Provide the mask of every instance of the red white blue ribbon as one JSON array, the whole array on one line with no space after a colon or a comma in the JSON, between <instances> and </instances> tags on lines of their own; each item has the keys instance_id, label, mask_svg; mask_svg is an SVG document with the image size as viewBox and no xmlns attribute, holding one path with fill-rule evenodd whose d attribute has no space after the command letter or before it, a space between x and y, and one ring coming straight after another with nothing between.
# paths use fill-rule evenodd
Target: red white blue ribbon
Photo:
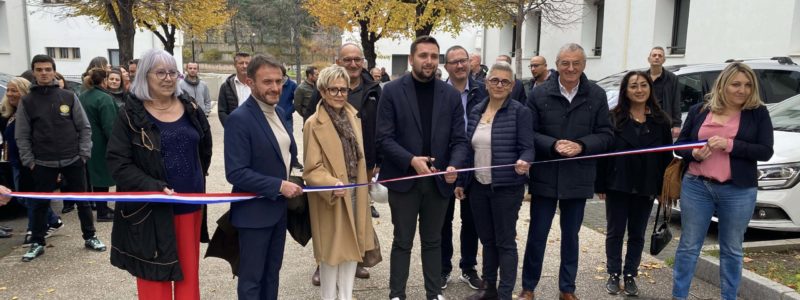
<instances>
[{"instance_id":1,"label":"red white blue ribbon","mask_svg":"<svg viewBox=\"0 0 800 300\"><path fill-rule=\"evenodd\" d=\"M11 192L8 196L32 199L50 200L55 199L77 201L104 201L127 202L149 202L195 204L211 204L237 202L256 198L257 194L249 193L177 193L170 195L159 192L100 192L66 193L16 192ZM703 140L695 142L676 144L656 147L622 151L591 155L543 161L533 161L532 165L548 163L628 155L642 154L701 148L708 142ZM303 192L320 192L354 188L378 184L443 175L451 172L439 171L425 174L386 179L378 181L374 180L369 183L362 183L333 186L308 186L303 188ZM516 164L499 165L467 168L456 170L457 173L488 169L512 167Z\"/></svg>"}]
</instances>

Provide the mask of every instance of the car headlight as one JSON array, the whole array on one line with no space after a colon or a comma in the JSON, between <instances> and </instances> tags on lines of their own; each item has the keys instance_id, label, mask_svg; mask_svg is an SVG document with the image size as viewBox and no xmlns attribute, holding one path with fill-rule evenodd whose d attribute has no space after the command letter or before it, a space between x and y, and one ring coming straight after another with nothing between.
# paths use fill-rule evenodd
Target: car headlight
<instances>
[{"instance_id":1,"label":"car headlight","mask_svg":"<svg viewBox=\"0 0 800 300\"><path fill-rule=\"evenodd\" d=\"M798 182L798 177L800 177L800 163L792 163L788 164L766 165L758 166L758 188L762 190L767 190L786 189L794 187Z\"/></svg>"}]
</instances>

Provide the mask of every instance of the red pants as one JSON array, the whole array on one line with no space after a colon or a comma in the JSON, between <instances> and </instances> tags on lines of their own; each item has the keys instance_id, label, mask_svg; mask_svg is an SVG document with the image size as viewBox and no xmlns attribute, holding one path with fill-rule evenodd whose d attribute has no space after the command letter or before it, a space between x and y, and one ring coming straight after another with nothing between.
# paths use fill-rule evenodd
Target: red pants
<instances>
[{"instance_id":1,"label":"red pants","mask_svg":"<svg viewBox=\"0 0 800 300\"><path fill-rule=\"evenodd\" d=\"M175 215L174 222L177 245L178 258L180 266L184 279L181 281L174 281L174 292L173 289L173 281L153 281L137 278L137 287L139 299L154 300L172 300L174 295L174 300L187 300L200 299L199 284L199 249L200 229L202 217L202 210L191 213Z\"/></svg>"}]
</instances>

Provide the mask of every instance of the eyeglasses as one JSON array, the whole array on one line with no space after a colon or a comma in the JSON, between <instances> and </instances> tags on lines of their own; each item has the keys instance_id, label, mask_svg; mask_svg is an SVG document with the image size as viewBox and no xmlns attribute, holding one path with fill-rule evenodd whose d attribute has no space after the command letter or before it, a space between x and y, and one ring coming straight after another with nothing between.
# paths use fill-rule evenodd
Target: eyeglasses
<instances>
[{"instance_id":1,"label":"eyeglasses","mask_svg":"<svg viewBox=\"0 0 800 300\"><path fill-rule=\"evenodd\" d=\"M364 59L361 57L345 57L340 60L345 64L355 63L358 64L362 63Z\"/></svg>"},{"instance_id":2,"label":"eyeglasses","mask_svg":"<svg viewBox=\"0 0 800 300\"><path fill-rule=\"evenodd\" d=\"M492 78L487 80L488 83L493 86L507 87L512 83L510 80L504 79Z\"/></svg>"},{"instance_id":3,"label":"eyeglasses","mask_svg":"<svg viewBox=\"0 0 800 300\"><path fill-rule=\"evenodd\" d=\"M151 72L151 73L156 75L157 78L161 80L165 80L168 74L171 79L176 79L178 76L178 72L174 70L167 71L163 70L157 70L159 71Z\"/></svg>"},{"instance_id":4,"label":"eyeglasses","mask_svg":"<svg viewBox=\"0 0 800 300\"><path fill-rule=\"evenodd\" d=\"M446 64L455 65L466 65L469 63L469 59L467 58L462 58L464 59L460 59L449 61L447 61Z\"/></svg>"},{"instance_id":5,"label":"eyeglasses","mask_svg":"<svg viewBox=\"0 0 800 300\"><path fill-rule=\"evenodd\" d=\"M330 96L336 96L341 95L345 96L348 94L349 90L348 88L327 88L327 91Z\"/></svg>"},{"instance_id":6,"label":"eyeglasses","mask_svg":"<svg viewBox=\"0 0 800 300\"><path fill-rule=\"evenodd\" d=\"M532 68L537 68L543 64L530 64L529 67Z\"/></svg>"},{"instance_id":7,"label":"eyeglasses","mask_svg":"<svg viewBox=\"0 0 800 300\"><path fill-rule=\"evenodd\" d=\"M559 64L558 65L563 68L569 68L570 66L574 68L578 68L584 65L584 61L571 61L573 62L565 61L561 61L557 63Z\"/></svg>"}]
</instances>

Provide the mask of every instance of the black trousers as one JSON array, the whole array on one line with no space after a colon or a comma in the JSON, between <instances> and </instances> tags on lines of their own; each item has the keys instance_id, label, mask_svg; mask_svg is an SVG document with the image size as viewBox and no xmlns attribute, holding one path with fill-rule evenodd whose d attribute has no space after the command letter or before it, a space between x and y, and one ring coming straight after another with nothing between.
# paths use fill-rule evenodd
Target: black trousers
<instances>
[{"instance_id":1,"label":"black trousers","mask_svg":"<svg viewBox=\"0 0 800 300\"><path fill-rule=\"evenodd\" d=\"M462 223L460 230L460 243L461 257L459 261L459 268L463 270L474 269L477 264L478 236L472 211L470 207L470 202L468 198L456 202L455 196L451 196L449 200L448 206L441 232L442 240L442 274L450 274L453 268L452 259L454 250L453 239L453 230L454 208L457 202L460 206L460 216Z\"/></svg>"},{"instance_id":2,"label":"black trousers","mask_svg":"<svg viewBox=\"0 0 800 300\"><path fill-rule=\"evenodd\" d=\"M441 231L448 203L448 199L440 194L434 179L429 177L415 180L414 186L407 192L401 192L389 191L389 201L394 228L393 233L394 237L392 245L390 260L390 298L397 297L401 299L406 299L406 285L409 274L410 258L417 223L419 219L419 233L421 241L421 256L425 289L427 299L436 298L441 292Z\"/></svg>"},{"instance_id":3,"label":"black trousers","mask_svg":"<svg viewBox=\"0 0 800 300\"><path fill-rule=\"evenodd\" d=\"M610 191L606 195L606 210L607 228L606 241L607 273L612 274L637 276L645 241L646 230L653 204L653 196L641 196L622 192ZM625 257L624 271L622 267L622 250L626 227L628 232L627 251Z\"/></svg>"},{"instance_id":4,"label":"black trousers","mask_svg":"<svg viewBox=\"0 0 800 300\"><path fill-rule=\"evenodd\" d=\"M63 176L63 183L61 187L61 191L66 192L85 192L87 188L85 173L85 163L80 159L70 165L55 168L36 165L32 171L32 178L34 181L34 190L37 192L52 192L58 187L57 180L59 173ZM47 230L47 212L50 205L50 200L31 200L33 204L33 217L32 242L45 246L45 241L44 237ZM76 201L83 239L87 239L95 236L94 220L91 208L89 202L85 201Z\"/></svg>"},{"instance_id":5,"label":"black trousers","mask_svg":"<svg viewBox=\"0 0 800 300\"><path fill-rule=\"evenodd\" d=\"M524 185L520 185L494 188L490 185L484 185L474 180L470 187L468 195L471 199L471 208L474 215L478 234L483 245L483 278L488 284L493 286L497 285L499 268L499 285L497 289L499 299L511 299L516 281L519 256L518 255L516 239L516 226L518 215L522 202L524 190Z\"/></svg>"}]
</instances>

